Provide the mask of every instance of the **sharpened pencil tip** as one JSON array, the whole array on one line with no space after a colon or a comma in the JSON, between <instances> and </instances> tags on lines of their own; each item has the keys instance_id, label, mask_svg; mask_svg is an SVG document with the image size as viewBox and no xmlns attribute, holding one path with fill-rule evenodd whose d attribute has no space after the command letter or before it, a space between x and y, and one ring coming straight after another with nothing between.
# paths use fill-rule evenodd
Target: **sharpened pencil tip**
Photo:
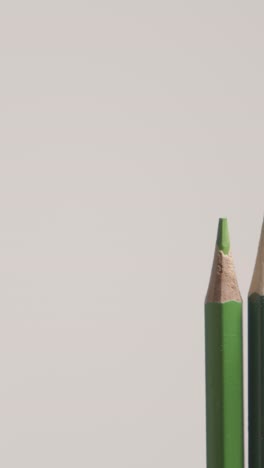
<instances>
[{"instance_id":1,"label":"sharpened pencil tip","mask_svg":"<svg viewBox=\"0 0 264 468\"><path fill-rule=\"evenodd\" d=\"M249 292L249 296L254 293L261 295L264 295L264 220L263 218L260 237L254 270L251 284Z\"/></svg>"},{"instance_id":2,"label":"sharpened pencil tip","mask_svg":"<svg viewBox=\"0 0 264 468\"><path fill-rule=\"evenodd\" d=\"M242 302L242 299L239 290L236 277L233 260L230 249L230 244L228 228L228 223L226 218L219 219L216 245L213 264L207 293L205 303L223 303L231 301Z\"/></svg>"},{"instance_id":3,"label":"sharpened pencil tip","mask_svg":"<svg viewBox=\"0 0 264 468\"><path fill-rule=\"evenodd\" d=\"M218 225L217 240L217 245L220 251L221 251L226 255L229 253L230 249L230 242L228 226L227 218L220 218L219 221Z\"/></svg>"}]
</instances>

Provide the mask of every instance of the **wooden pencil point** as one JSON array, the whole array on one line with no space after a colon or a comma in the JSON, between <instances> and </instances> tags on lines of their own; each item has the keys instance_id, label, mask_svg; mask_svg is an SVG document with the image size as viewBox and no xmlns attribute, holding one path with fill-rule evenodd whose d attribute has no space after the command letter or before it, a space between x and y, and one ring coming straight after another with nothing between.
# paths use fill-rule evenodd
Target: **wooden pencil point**
<instances>
[{"instance_id":1,"label":"wooden pencil point","mask_svg":"<svg viewBox=\"0 0 264 468\"><path fill-rule=\"evenodd\" d=\"M209 285L205 301L205 303L223 303L231 300L239 302L243 302L240 294L236 276L232 254L230 250L230 241L227 222L227 218L220 218L219 220L217 238L215 251L211 274Z\"/></svg>"},{"instance_id":2,"label":"wooden pencil point","mask_svg":"<svg viewBox=\"0 0 264 468\"><path fill-rule=\"evenodd\" d=\"M264 220L263 220L260 238L259 242L257 255L255 263L255 266L251 283L249 291L249 296L253 294L254 293L256 293L260 295L264 295Z\"/></svg>"}]
</instances>

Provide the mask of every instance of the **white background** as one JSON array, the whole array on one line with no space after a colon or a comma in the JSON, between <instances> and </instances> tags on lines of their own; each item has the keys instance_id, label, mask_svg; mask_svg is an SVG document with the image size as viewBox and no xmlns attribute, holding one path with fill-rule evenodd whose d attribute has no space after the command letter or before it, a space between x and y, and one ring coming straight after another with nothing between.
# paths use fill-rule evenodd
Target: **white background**
<instances>
[{"instance_id":1,"label":"white background","mask_svg":"<svg viewBox=\"0 0 264 468\"><path fill-rule=\"evenodd\" d=\"M233 251L241 292L245 301L254 264L264 205L263 163L264 77L263 46L263 2L208 1L90 1L2 1L0 20L0 417L0 465L4 468L154 468L205 467L204 302L209 278L219 216L228 216Z\"/></svg>"}]
</instances>

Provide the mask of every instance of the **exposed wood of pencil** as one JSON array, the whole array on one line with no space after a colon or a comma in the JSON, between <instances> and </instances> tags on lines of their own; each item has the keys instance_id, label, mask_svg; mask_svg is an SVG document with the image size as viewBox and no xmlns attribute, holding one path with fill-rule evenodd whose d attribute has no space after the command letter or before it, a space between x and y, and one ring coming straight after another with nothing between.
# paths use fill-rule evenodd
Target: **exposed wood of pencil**
<instances>
[{"instance_id":1,"label":"exposed wood of pencil","mask_svg":"<svg viewBox=\"0 0 264 468\"><path fill-rule=\"evenodd\" d=\"M217 244L215 251L214 259L212 269L210 280L205 302L206 303L212 302L213 303L223 303L228 301L232 301L242 302L240 293L234 268L233 258L231 252L225 255L222 251L220 251Z\"/></svg>"}]
</instances>

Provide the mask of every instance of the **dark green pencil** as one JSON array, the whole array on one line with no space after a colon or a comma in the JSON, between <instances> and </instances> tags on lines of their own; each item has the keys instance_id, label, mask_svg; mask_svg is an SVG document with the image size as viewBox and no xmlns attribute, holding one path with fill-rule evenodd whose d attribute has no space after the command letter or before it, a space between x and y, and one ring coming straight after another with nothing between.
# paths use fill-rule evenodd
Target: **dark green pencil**
<instances>
[{"instance_id":1,"label":"dark green pencil","mask_svg":"<svg viewBox=\"0 0 264 468\"><path fill-rule=\"evenodd\" d=\"M254 272L249 292L248 303L248 412L249 422L248 426L249 430L249 468L264 468L264 223L263 223Z\"/></svg>"},{"instance_id":2,"label":"dark green pencil","mask_svg":"<svg viewBox=\"0 0 264 468\"><path fill-rule=\"evenodd\" d=\"M243 468L243 386L242 363L242 301L239 291L232 258L230 251L228 228L226 219L220 219L219 223L215 254L209 286L205 302L205 337L206 359L206 423L207 445L207 468Z\"/></svg>"}]
</instances>

